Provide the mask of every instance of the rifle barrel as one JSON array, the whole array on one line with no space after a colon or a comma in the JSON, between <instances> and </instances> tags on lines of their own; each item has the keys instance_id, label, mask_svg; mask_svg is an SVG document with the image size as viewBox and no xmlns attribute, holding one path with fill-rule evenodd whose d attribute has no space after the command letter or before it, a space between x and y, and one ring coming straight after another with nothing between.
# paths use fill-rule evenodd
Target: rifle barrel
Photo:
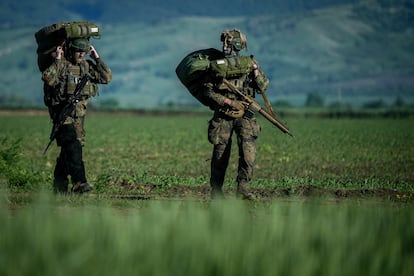
<instances>
[{"instance_id":1,"label":"rifle barrel","mask_svg":"<svg viewBox=\"0 0 414 276\"><path fill-rule=\"evenodd\" d=\"M277 120L263 109L261 109L260 108L259 113L263 116L274 125L279 128L282 132L287 134L292 137L294 136L292 134L286 126Z\"/></svg>"}]
</instances>

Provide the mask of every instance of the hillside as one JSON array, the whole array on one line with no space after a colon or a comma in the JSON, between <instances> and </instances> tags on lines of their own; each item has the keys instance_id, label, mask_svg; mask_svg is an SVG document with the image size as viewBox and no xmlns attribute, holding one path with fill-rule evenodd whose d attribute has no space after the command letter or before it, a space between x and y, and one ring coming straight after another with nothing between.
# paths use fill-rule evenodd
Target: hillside
<instances>
[{"instance_id":1,"label":"hillside","mask_svg":"<svg viewBox=\"0 0 414 276\"><path fill-rule=\"evenodd\" d=\"M0 5L0 26L18 27L27 26L39 26L66 19L73 20L86 19L103 23L119 23L156 22L188 16L212 17L259 16L290 14L345 3L355 3L359 0L292 0L288 1L282 0L261 0L260 2L249 0L228 0L224 3L220 0L201 1L197 0L142 0L138 1L122 0L53 0L38 0L34 2L27 0L18 1L10 0L1 0Z\"/></svg>"},{"instance_id":2,"label":"hillside","mask_svg":"<svg viewBox=\"0 0 414 276\"><path fill-rule=\"evenodd\" d=\"M237 27L246 33L248 40L248 54L253 54L272 81L268 97L273 101L285 100L301 106L309 93L320 93L328 104L337 101L358 105L368 101L381 99L392 103L398 96L407 102L413 102L414 74L414 5L407 1L393 1L393 5L383 4L388 1L366 0L342 4L332 3L341 1L309 1L322 8L313 8L296 6L281 14L225 16L199 15L195 16L186 13L181 5L175 6L170 15L162 19L131 22L131 12L117 22L104 15L106 9L92 17L101 27L102 37L92 41L106 62L111 66L114 75L113 82L107 86L101 86L101 96L92 102L96 105L113 104L125 108L152 108L175 104L198 104L179 82L175 75L175 67L186 54L197 49L211 47L220 48L219 35L223 29ZM3 43L0 47L0 104L42 106L42 85L36 63L36 44L33 34L44 25L32 25L8 27L3 23L0 33ZM91 19L71 15L61 18ZM268 11L272 1L264 1ZM196 14L196 7L188 9ZM166 6L159 5L159 9L165 10ZM97 3L90 0L92 7Z\"/></svg>"}]
</instances>

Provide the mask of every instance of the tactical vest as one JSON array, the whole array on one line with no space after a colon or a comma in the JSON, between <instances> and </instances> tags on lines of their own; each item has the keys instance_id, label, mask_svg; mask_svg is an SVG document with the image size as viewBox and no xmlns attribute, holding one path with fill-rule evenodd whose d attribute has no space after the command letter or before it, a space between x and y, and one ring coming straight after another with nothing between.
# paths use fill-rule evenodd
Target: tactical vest
<instances>
[{"instance_id":1,"label":"tactical vest","mask_svg":"<svg viewBox=\"0 0 414 276\"><path fill-rule=\"evenodd\" d=\"M227 57L211 61L210 66L211 70L215 76L228 79L236 78L240 76L249 74L252 70L253 64L253 59L249 56L236 56L232 57Z\"/></svg>"},{"instance_id":2,"label":"tactical vest","mask_svg":"<svg viewBox=\"0 0 414 276\"><path fill-rule=\"evenodd\" d=\"M80 65L73 65L68 63L67 68L67 72L66 85L64 93L67 95L73 95L77 85L80 81L83 75L89 71L89 64L86 62L84 62ZM82 91L81 95L87 98L92 96L96 96L98 90L98 86L95 84L88 81Z\"/></svg>"},{"instance_id":3,"label":"tactical vest","mask_svg":"<svg viewBox=\"0 0 414 276\"><path fill-rule=\"evenodd\" d=\"M250 85L250 81L248 77L252 71L253 67L253 59L249 56L236 56L232 57L227 57L211 61L210 65L210 69L214 77L225 78L230 82L237 88L242 91L247 95L254 97L254 89ZM223 93L228 97L233 99L237 97L232 93ZM227 86L220 87L219 85L218 89L223 90L227 90Z\"/></svg>"}]
</instances>

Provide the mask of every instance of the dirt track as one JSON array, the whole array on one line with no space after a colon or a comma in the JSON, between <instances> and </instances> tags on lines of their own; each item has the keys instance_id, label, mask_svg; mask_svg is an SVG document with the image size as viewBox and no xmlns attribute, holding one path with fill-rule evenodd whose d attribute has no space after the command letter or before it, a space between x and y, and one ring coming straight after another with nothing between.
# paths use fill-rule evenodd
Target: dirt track
<instances>
[{"instance_id":1,"label":"dirt track","mask_svg":"<svg viewBox=\"0 0 414 276\"><path fill-rule=\"evenodd\" d=\"M309 185L304 185L293 188L280 188L276 189L258 188L252 188L250 189L259 201L266 201L279 198L300 197L321 197L343 199L351 199L358 198L363 199L374 198L387 200L406 201L414 201L414 193L410 192L404 192L388 189L356 189L352 190L328 189L320 188ZM136 186L130 187L126 190L124 195L118 195L114 197L129 199L134 199L171 198L189 198L203 200L208 200L210 197L210 188L207 186L186 186L158 187L154 185L144 184L137 184ZM235 189L231 188L225 188L224 191L225 196L231 198L235 196ZM145 191L145 193L136 194L134 191Z\"/></svg>"}]
</instances>

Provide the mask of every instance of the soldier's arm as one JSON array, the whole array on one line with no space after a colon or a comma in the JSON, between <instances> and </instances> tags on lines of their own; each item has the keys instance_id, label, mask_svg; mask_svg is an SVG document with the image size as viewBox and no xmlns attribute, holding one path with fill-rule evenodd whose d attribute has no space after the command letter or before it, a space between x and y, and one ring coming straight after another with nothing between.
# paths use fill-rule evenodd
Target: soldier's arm
<instances>
[{"instance_id":1,"label":"soldier's arm","mask_svg":"<svg viewBox=\"0 0 414 276\"><path fill-rule=\"evenodd\" d=\"M215 88L216 85L211 81L206 81L204 84L204 88L202 92L204 97L214 104L217 108L223 107L225 106L229 106L237 110L241 110L245 108L244 104L240 101L233 99L227 97L218 92Z\"/></svg>"},{"instance_id":2,"label":"soldier's arm","mask_svg":"<svg viewBox=\"0 0 414 276\"><path fill-rule=\"evenodd\" d=\"M112 80L112 73L110 68L104 62L100 57L100 56L94 47L91 44L90 49L90 54L91 58L96 62L94 64L92 61L88 61L90 65L91 71L90 73L93 77L95 83L107 84L108 83Z\"/></svg>"},{"instance_id":3,"label":"soldier's arm","mask_svg":"<svg viewBox=\"0 0 414 276\"><path fill-rule=\"evenodd\" d=\"M47 85L52 86L56 86L59 82L59 77L64 67L64 55L63 48L59 45L56 49L55 61L42 73L42 79Z\"/></svg>"},{"instance_id":4,"label":"soldier's arm","mask_svg":"<svg viewBox=\"0 0 414 276\"><path fill-rule=\"evenodd\" d=\"M260 92L264 92L268 89L269 85L269 80L265 75L263 71L261 70L257 64L258 63L254 63L252 72L254 81L259 91Z\"/></svg>"},{"instance_id":5,"label":"soldier's arm","mask_svg":"<svg viewBox=\"0 0 414 276\"><path fill-rule=\"evenodd\" d=\"M253 79L257 87L256 87L259 91L257 92L265 92L269 86L269 80L264 73L259 67L259 66L255 60L253 60L253 72L252 70Z\"/></svg>"},{"instance_id":6,"label":"soldier's arm","mask_svg":"<svg viewBox=\"0 0 414 276\"><path fill-rule=\"evenodd\" d=\"M109 83L112 79L112 72L110 68L105 64L101 58L97 58L96 60L95 58L95 63L90 60L88 60L88 62L90 66L90 73L93 79L93 82L96 83L105 84Z\"/></svg>"},{"instance_id":7,"label":"soldier's arm","mask_svg":"<svg viewBox=\"0 0 414 276\"><path fill-rule=\"evenodd\" d=\"M52 86L56 86L59 82L59 78L60 74L63 69L64 65L64 60L62 59L56 59L42 74L42 79L47 85Z\"/></svg>"},{"instance_id":8,"label":"soldier's arm","mask_svg":"<svg viewBox=\"0 0 414 276\"><path fill-rule=\"evenodd\" d=\"M211 82L206 82L203 87L203 91L202 92L204 97L218 106L224 106L227 98L221 94L216 92L214 88L214 84Z\"/></svg>"}]
</instances>

